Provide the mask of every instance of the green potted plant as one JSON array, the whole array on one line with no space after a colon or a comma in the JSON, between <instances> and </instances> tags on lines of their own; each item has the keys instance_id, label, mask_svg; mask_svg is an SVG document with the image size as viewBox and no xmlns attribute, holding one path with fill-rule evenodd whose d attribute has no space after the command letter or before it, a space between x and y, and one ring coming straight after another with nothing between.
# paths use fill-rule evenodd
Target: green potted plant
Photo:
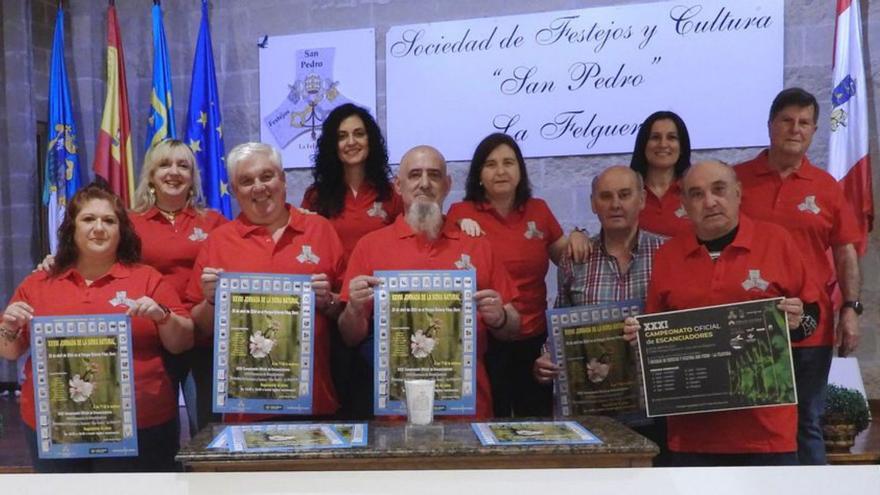
<instances>
[{"instance_id":1,"label":"green potted plant","mask_svg":"<svg viewBox=\"0 0 880 495\"><path fill-rule=\"evenodd\" d=\"M826 389L826 400L825 413L823 419L823 430L827 452L849 453L857 435L868 427L870 421L870 417L865 396L859 391L829 384Z\"/></svg>"}]
</instances>

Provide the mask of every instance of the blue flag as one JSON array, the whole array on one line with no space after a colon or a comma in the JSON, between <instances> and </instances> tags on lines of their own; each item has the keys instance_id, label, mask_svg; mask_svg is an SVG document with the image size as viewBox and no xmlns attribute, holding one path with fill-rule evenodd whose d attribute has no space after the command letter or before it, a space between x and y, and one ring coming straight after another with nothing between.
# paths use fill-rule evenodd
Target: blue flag
<instances>
[{"instance_id":1,"label":"blue flag","mask_svg":"<svg viewBox=\"0 0 880 495\"><path fill-rule=\"evenodd\" d=\"M201 174L204 195L209 207L219 210L229 219L232 214L228 189L228 180L225 165L222 125L208 18L208 8L206 0L202 0L202 16L193 65L188 114L186 140L195 155Z\"/></svg>"},{"instance_id":2,"label":"blue flag","mask_svg":"<svg viewBox=\"0 0 880 495\"><path fill-rule=\"evenodd\" d=\"M152 8L153 58L153 75L150 99L150 108L145 145L146 150L152 145L165 139L177 137L172 100L172 81L161 8L159 4L155 3Z\"/></svg>"},{"instance_id":3,"label":"blue flag","mask_svg":"<svg viewBox=\"0 0 880 495\"><path fill-rule=\"evenodd\" d=\"M48 102L49 109L48 122L48 140L42 199L48 210L49 249L54 253L57 246L57 231L63 219L68 201L81 186L77 143L77 131L71 106L70 92L64 58L64 13L60 5L57 12L51 61Z\"/></svg>"}]
</instances>

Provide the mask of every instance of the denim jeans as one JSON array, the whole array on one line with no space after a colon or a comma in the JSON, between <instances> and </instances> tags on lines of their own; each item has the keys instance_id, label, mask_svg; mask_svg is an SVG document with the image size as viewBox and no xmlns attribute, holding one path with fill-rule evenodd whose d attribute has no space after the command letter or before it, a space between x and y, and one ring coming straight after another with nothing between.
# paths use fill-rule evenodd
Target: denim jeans
<instances>
[{"instance_id":1,"label":"denim jeans","mask_svg":"<svg viewBox=\"0 0 880 495\"><path fill-rule=\"evenodd\" d=\"M793 357L798 399L798 431L797 435L799 463L803 465L822 465L826 464L825 448L821 423L821 418L824 413L826 395L825 391L833 353L833 348L829 346L809 347L793 348Z\"/></svg>"}]
</instances>

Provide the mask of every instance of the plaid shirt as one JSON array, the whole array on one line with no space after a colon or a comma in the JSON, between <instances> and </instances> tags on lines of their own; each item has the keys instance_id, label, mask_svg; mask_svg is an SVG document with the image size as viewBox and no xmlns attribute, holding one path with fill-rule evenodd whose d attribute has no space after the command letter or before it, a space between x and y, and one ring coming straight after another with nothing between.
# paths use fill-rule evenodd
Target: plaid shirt
<instances>
[{"instance_id":1,"label":"plaid shirt","mask_svg":"<svg viewBox=\"0 0 880 495\"><path fill-rule=\"evenodd\" d=\"M632 260L627 272L621 274L616 258L606 252L601 232L590 240L594 248L584 264L574 264L567 256L561 263L558 269L557 299L555 304L557 308L588 305L632 299L645 301L652 268L652 262L654 254L667 238L656 235L640 229L632 253Z\"/></svg>"}]
</instances>

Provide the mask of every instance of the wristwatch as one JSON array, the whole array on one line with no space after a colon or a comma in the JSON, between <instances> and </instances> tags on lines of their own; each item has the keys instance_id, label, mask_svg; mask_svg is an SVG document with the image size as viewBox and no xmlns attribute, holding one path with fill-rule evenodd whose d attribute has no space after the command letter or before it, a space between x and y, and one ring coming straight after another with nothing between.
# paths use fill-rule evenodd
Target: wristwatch
<instances>
[{"instance_id":1,"label":"wristwatch","mask_svg":"<svg viewBox=\"0 0 880 495\"><path fill-rule=\"evenodd\" d=\"M859 300L854 300L852 301L845 301L842 306L842 308L851 308L855 311L856 315L862 315L864 308L862 304Z\"/></svg>"}]
</instances>

